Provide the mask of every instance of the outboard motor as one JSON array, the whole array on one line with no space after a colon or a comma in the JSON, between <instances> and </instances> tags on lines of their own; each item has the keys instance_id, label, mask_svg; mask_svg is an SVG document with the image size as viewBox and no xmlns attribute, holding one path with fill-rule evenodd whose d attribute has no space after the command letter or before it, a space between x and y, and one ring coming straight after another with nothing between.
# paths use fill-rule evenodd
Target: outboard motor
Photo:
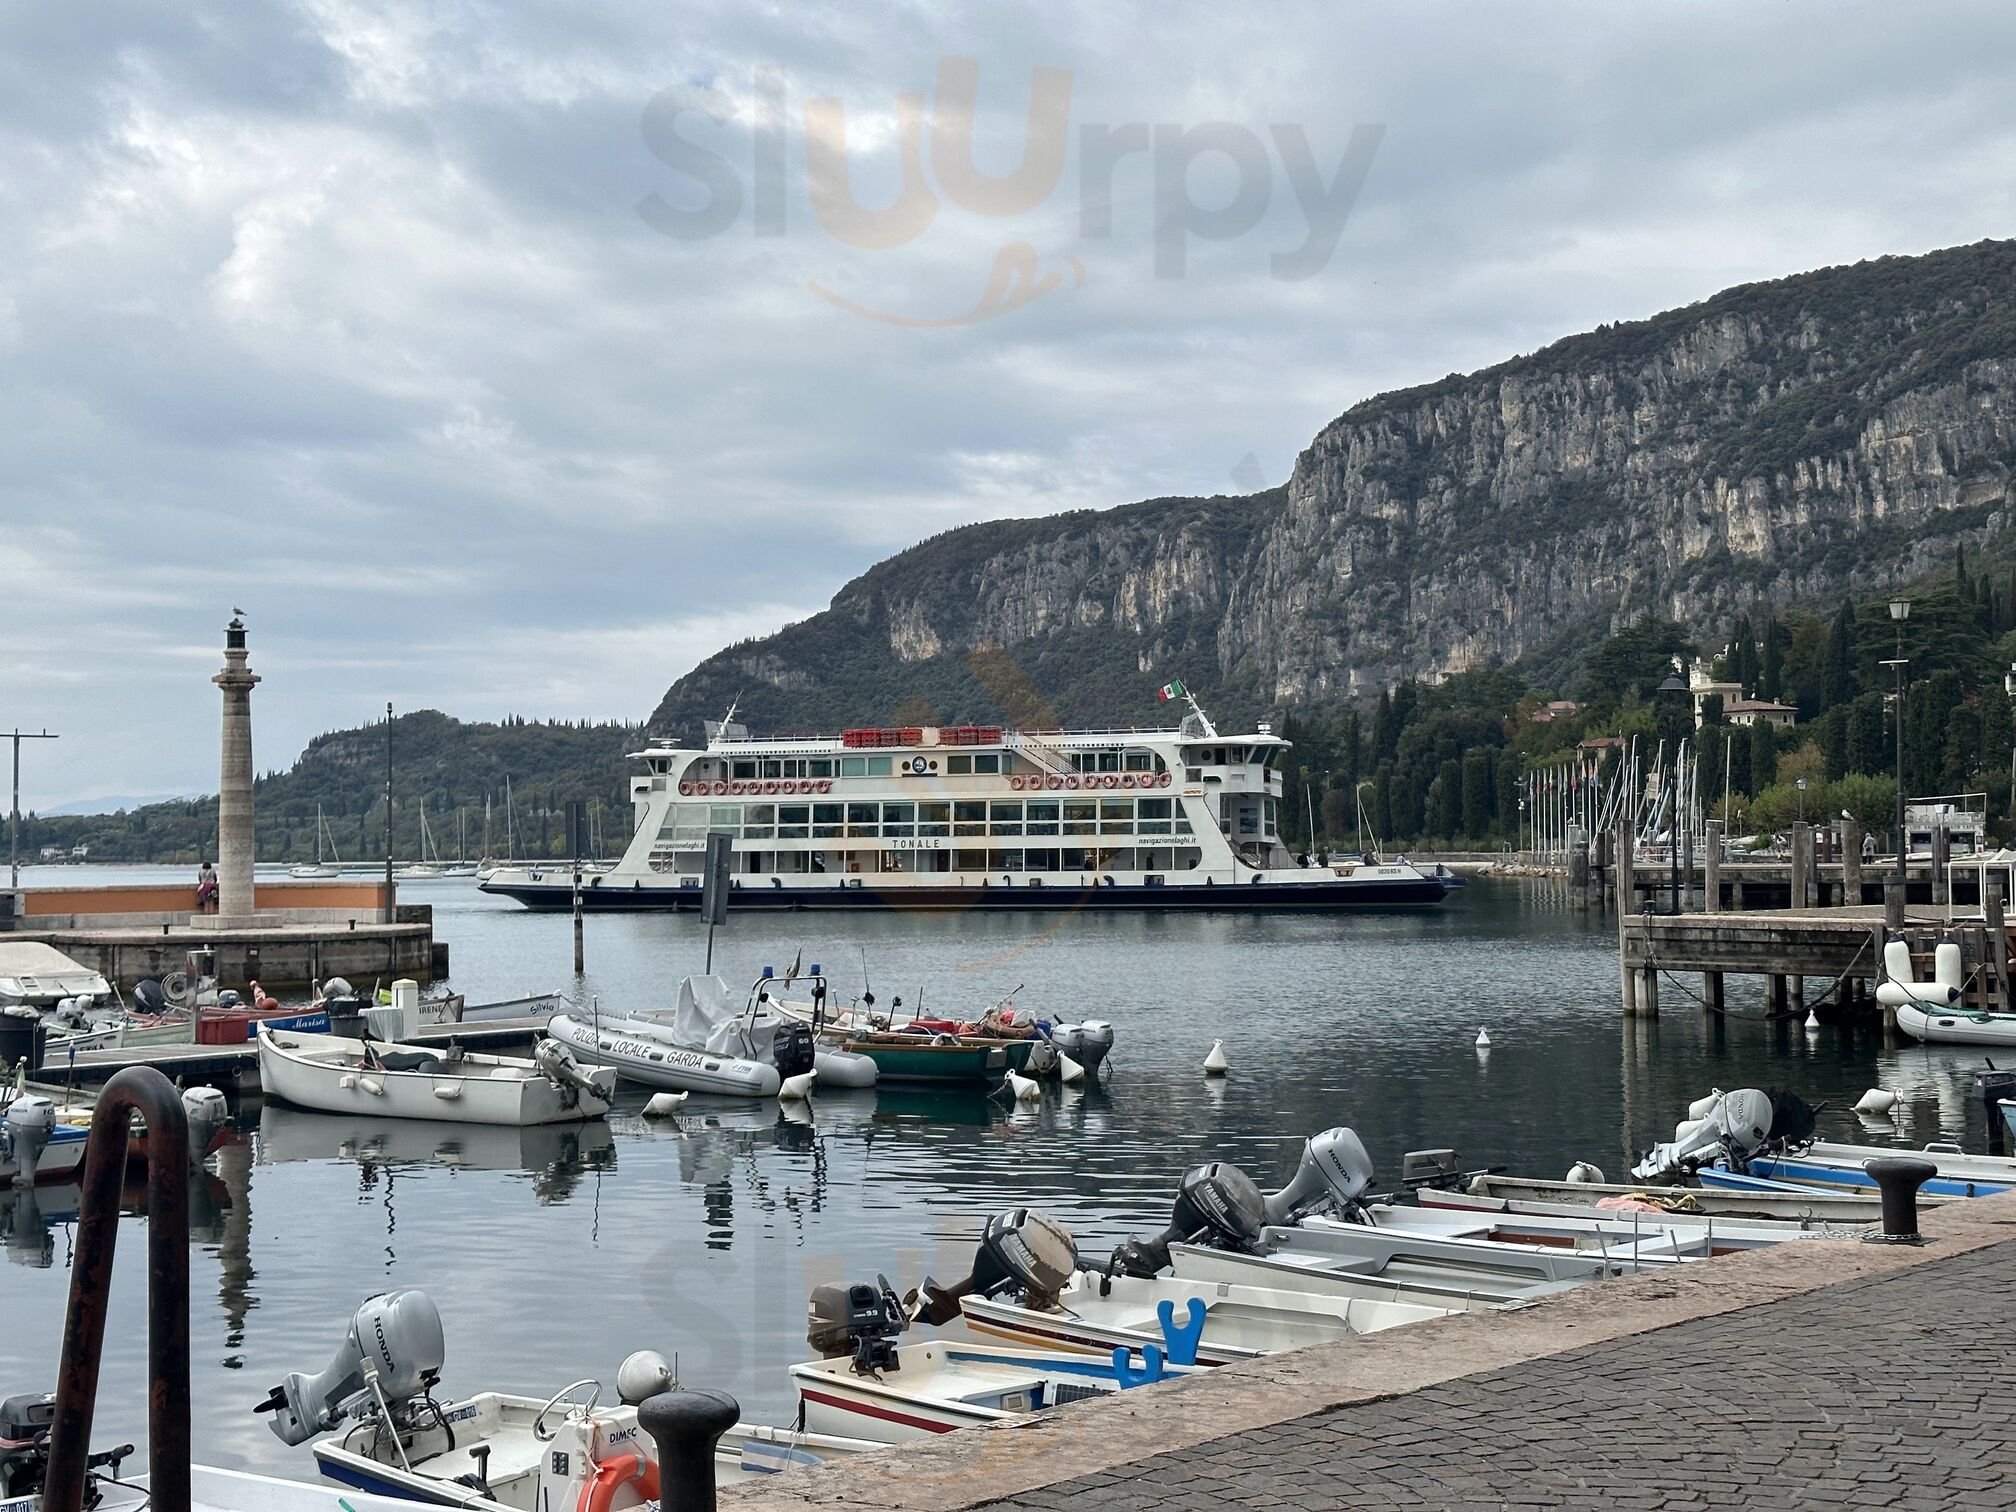
<instances>
[{"instance_id":1,"label":"outboard motor","mask_svg":"<svg viewBox=\"0 0 2016 1512\"><path fill-rule=\"evenodd\" d=\"M1079 1027L1081 1031L1080 1049L1073 1055L1091 1076L1097 1076L1114 1043L1115 1035L1111 1024L1102 1020L1086 1020Z\"/></svg>"},{"instance_id":2,"label":"outboard motor","mask_svg":"<svg viewBox=\"0 0 2016 1512\"><path fill-rule=\"evenodd\" d=\"M2000 1131L2004 1125L1998 1105L2004 1099L2016 1101L2016 1069L1997 1069L1990 1060L1985 1068L1973 1073L1973 1089L1985 1112L1990 1132Z\"/></svg>"},{"instance_id":3,"label":"outboard motor","mask_svg":"<svg viewBox=\"0 0 2016 1512\"><path fill-rule=\"evenodd\" d=\"M289 1374L254 1411L275 1413L271 1427L283 1441L293 1447L357 1414L376 1409L380 1398L391 1409L397 1426L410 1419L430 1395L445 1359L445 1341L439 1311L426 1292L411 1288L371 1297L352 1317L343 1343L327 1368L317 1375Z\"/></svg>"},{"instance_id":4,"label":"outboard motor","mask_svg":"<svg viewBox=\"0 0 2016 1512\"><path fill-rule=\"evenodd\" d=\"M581 1095L603 1096L603 1084L591 1073L583 1069L566 1046L549 1037L542 1037L535 1046L531 1057L537 1069L561 1087L567 1105L572 1106L575 1098ZM453 1056L455 1047L451 1047L449 1055Z\"/></svg>"},{"instance_id":5,"label":"outboard motor","mask_svg":"<svg viewBox=\"0 0 2016 1512\"><path fill-rule=\"evenodd\" d=\"M243 1004L243 1000L240 994L234 989L224 989L217 994L216 1007L221 1010L230 1010L240 1008Z\"/></svg>"},{"instance_id":6,"label":"outboard motor","mask_svg":"<svg viewBox=\"0 0 2016 1512\"><path fill-rule=\"evenodd\" d=\"M1777 1137L1792 1143L1811 1136L1814 1112L1803 1103L1785 1093L1782 1115L1772 1095L1756 1088L1724 1092L1704 1118L1697 1121L1684 1138L1658 1145L1631 1170L1635 1180L1655 1180L1684 1174L1721 1158L1738 1168ZM1779 1135L1774 1127L1782 1116L1786 1133ZM1803 1122L1803 1137L1795 1132Z\"/></svg>"},{"instance_id":7,"label":"outboard motor","mask_svg":"<svg viewBox=\"0 0 2016 1512\"><path fill-rule=\"evenodd\" d=\"M43 1489L48 1463L49 1441L55 1413L55 1394L20 1394L0 1401L0 1501L9 1505L33 1505ZM87 1455L87 1470L109 1466L116 1480L120 1463L135 1450L131 1443L113 1450ZM85 1492L86 1505L96 1505L100 1496L93 1480Z\"/></svg>"},{"instance_id":8,"label":"outboard motor","mask_svg":"<svg viewBox=\"0 0 2016 1512\"><path fill-rule=\"evenodd\" d=\"M807 1302L807 1343L823 1358L852 1357L855 1372L864 1375L900 1369L897 1340L907 1323L904 1309L885 1276L878 1276L874 1283L824 1284L812 1289Z\"/></svg>"},{"instance_id":9,"label":"outboard motor","mask_svg":"<svg viewBox=\"0 0 2016 1512\"><path fill-rule=\"evenodd\" d=\"M56 1106L51 1098L34 1094L23 1094L14 1098L7 1107L4 1128L8 1151L15 1165L14 1184L19 1187L31 1187L35 1184L37 1164L52 1139L56 1124Z\"/></svg>"},{"instance_id":10,"label":"outboard motor","mask_svg":"<svg viewBox=\"0 0 2016 1512\"><path fill-rule=\"evenodd\" d=\"M184 1090L181 1101L187 1122L189 1156L193 1167L201 1167L216 1136L229 1120L229 1107L224 1093L214 1087L194 1087Z\"/></svg>"},{"instance_id":11,"label":"outboard motor","mask_svg":"<svg viewBox=\"0 0 2016 1512\"><path fill-rule=\"evenodd\" d=\"M778 1024L773 1036L772 1047L772 1062L780 1077L786 1079L814 1070L816 1049L813 1031L808 1025L793 1020Z\"/></svg>"},{"instance_id":12,"label":"outboard motor","mask_svg":"<svg viewBox=\"0 0 2016 1512\"><path fill-rule=\"evenodd\" d=\"M1078 1270L1079 1260L1073 1235L1062 1223L1034 1209L1019 1208L991 1217L984 1227L970 1276L950 1289L928 1278L905 1299L908 1317L940 1327L960 1317L960 1298L973 1294L984 1298L1018 1293L1032 1309L1048 1309Z\"/></svg>"},{"instance_id":13,"label":"outboard motor","mask_svg":"<svg viewBox=\"0 0 2016 1512\"><path fill-rule=\"evenodd\" d=\"M1250 1177L1227 1162L1211 1162L1192 1168L1183 1176L1168 1229L1152 1239L1128 1241L1114 1248L1108 1270L1131 1276L1154 1276L1170 1264L1169 1245L1178 1242L1198 1242L1237 1252L1253 1252L1267 1221L1267 1199Z\"/></svg>"},{"instance_id":14,"label":"outboard motor","mask_svg":"<svg viewBox=\"0 0 2016 1512\"><path fill-rule=\"evenodd\" d=\"M159 980L148 978L136 982L132 991L132 1007L137 1012L149 1015L158 1015L167 1011L168 1005L166 995Z\"/></svg>"},{"instance_id":15,"label":"outboard motor","mask_svg":"<svg viewBox=\"0 0 2016 1512\"><path fill-rule=\"evenodd\" d=\"M1287 1226L1323 1206L1330 1205L1345 1215L1358 1210L1373 1181L1374 1166L1359 1137L1350 1128L1340 1127L1321 1132L1306 1142L1295 1174L1286 1186L1264 1199L1264 1216L1267 1226Z\"/></svg>"}]
</instances>

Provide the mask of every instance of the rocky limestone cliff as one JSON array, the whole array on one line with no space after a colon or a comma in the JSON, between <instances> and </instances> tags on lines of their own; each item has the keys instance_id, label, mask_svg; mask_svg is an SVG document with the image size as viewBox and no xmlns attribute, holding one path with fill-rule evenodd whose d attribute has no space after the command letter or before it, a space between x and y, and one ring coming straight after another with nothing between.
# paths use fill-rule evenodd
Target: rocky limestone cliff
<instances>
[{"instance_id":1,"label":"rocky limestone cliff","mask_svg":"<svg viewBox=\"0 0 2016 1512\"><path fill-rule=\"evenodd\" d=\"M1730 290L1700 305L1578 336L1482 372L1367 400L1326 427L1301 456L1287 487L1244 498L1178 499L954 530L884 562L841 590L827 611L776 636L720 652L670 689L651 725L684 733L736 695L758 729L829 727L893 716L1123 722L1142 718L1156 683L1177 676L1231 717L1365 697L1404 678L1554 656L1649 612L1718 630L1738 611L1906 579L2001 535L2016 497L2016 242L1990 242L1913 258L1891 258Z\"/></svg>"}]
</instances>

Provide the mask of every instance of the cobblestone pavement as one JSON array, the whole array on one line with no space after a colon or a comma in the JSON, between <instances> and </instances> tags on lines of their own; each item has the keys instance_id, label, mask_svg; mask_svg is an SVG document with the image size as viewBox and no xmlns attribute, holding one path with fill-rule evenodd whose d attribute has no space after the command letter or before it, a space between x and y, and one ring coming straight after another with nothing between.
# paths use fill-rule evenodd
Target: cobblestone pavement
<instances>
[{"instance_id":1,"label":"cobblestone pavement","mask_svg":"<svg viewBox=\"0 0 2016 1512\"><path fill-rule=\"evenodd\" d=\"M1332 1508L1572 1508L1643 1509L1826 1508L1964 1509L2016 1508L2016 1240L1773 1303L1697 1320L1227 1437L988 1504L989 1508L1094 1512L1131 1507L1176 1512L1233 1505L1309 1511Z\"/></svg>"}]
</instances>

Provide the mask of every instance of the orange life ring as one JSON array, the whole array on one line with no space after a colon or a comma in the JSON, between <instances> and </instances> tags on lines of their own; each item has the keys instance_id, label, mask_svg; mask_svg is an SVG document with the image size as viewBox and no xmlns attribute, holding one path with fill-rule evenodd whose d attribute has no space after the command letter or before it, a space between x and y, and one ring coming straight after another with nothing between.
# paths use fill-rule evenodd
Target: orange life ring
<instances>
[{"instance_id":1,"label":"orange life ring","mask_svg":"<svg viewBox=\"0 0 2016 1512\"><path fill-rule=\"evenodd\" d=\"M765 779L762 785L763 792L767 795L775 795L780 787L777 779Z\"/></svg>"},{"instance_id":2,"label":"orange life ring","mask_svg":"<svg viewBox=\"0 0 2016 1512\"><path fill-rule=\"evenodd\" d=\"M1076 773L1063 778L1065 787L1070 790L1076 790L1080 788L1081 784L1081 779Z\"/></svg>"},{"instance_id":3,"label":"orange life ring","mask_svg":"<svg viewBox=\"0 0 2016 1512\"><path fill-rule=\"evenodd\" d=\"M1121 786L1125 788L1132 789L1137 785L1136 778L1132 773L1122 775Z\"/></svg>"},{"instance_id":4,"label":"orange life ring","mask_svg":"<svg viewBox=\"0 0 2016 1512\"><path fill-rule=\"evenodd\" d=\"M740 795L744 789L744 785L740 780L732 781L728 784L729 792L735 795Z\"/></svg>"},{"instance_id":5,"label":"orange life ring","mask_svg":"<svg viewBox=\"0 0 2016 1512\"><path fill-rule=\"evenodd\" d=\"M1010 775L1009 782L1011 789L1021 791L1024 785L1023 778L1019 775Z\"/></svg>"},{"instance_id":6,"label":"orange life ring","mask_svg":"<svg viewBox=\"0 0 2016 1512\"><path fill-rule=\"evenodd\" d=\"M1119 784L1118 774L1107 773L1102 776L1102 786L1106 789L1115 789Z\"/></svg>"},{"instance_id":7,"label":"orange life ring","mask_svg":"<svg viewBox=\"0 0 2016 1512\"><path fill-rule=\"evenodd\" d=\"M730 783L725 780L716 780L713 784L713 792L717 795L726 794L730 789Z\"/></svg>"},{"instance_id":8,"label":"orange life ring","mask_svg":"<svg viewBox=\"0 0 2016 1512\"><path fill-rule=\"evenodd\" d=\"M654 1461L633 1453L614 1456L595 1465L594 1472L583 1488L576 1512L608 1512L619 1489L634 1480L638 1482L638 1492L647 1502L657 1500L659 1493L658 1467Z\"/></svg>"},{"instance_id":9,"label":"orange life ring","mask_svg":"<svg viewBox=\"0 0 2016 1512\"><path fill-rule=\"evenodd\" d=\"M800 779L798 785L798 792L802 795L809 795L814 791L815 785L811 779Z\"/></svg>"},{"instance_id":10,"label":"orange life ring","mask_svg":"<svg viewBox=\"0 0 2016 1512\"><path fill-rule=\"evenodd\" d=\"M1165 770L1159 775L1158 784L1160 786L1166 787L1172 784L1172 774Z\"/></svg>"},{"instance_id":11,"label":"orange life ring","mask_svg":"<svg viewBox=\"0 0 2016 1512\"><path fill-rule=\"evenodd\" d=\"M677 791L682 796L691 796L691 783L683 781L679 783Z\"/></svg>"},{"instance_id":12,"label":"orange life ring","mask_svg":"<svg viewBox=\"0 0 2016 1512\"><path fill-rule=\"evenodd\" d=\"M1049 790L1053 791L1059 789L1062 785L1062 779L1057 776L1053 775L1046 778L1043 785Z\"/></svg>"},{"instance_id":13,"label":"orange life ring","mask_svg":"<svg viewBox=\"0 0 2016 1512\"><path fill-rule=\"evenodd\" d=\"M816 788L818 793L823 794L829 793L832 788L832 783L831 779L818 779L816 782Z\"/></svg>"}]
</instances>

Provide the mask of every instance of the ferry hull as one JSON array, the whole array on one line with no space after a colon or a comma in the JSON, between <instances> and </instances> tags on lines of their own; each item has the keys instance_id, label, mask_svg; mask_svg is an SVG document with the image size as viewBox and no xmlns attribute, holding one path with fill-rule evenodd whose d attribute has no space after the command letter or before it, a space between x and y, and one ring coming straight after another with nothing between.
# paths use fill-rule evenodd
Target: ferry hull
<instances>
[{"instance_id":1,"label":"ferry hull","mask_svg":"<svg viewBox=\"0 0 2016 1512\"><path fill-rule=\"evenodd\" d=\"M737 886L730 895L730 909L754 911L868 910L947 912L1063 912L1083 910L1290 912L1342 912L1421 908L1441 905L1450 889L1439 879L1424 877L1417 880L1370 881L1322 880L1213 885L1149 885L1122 883L1089 887L1045 885L935 886ZM699 911L703 894L699 887L663 886L606 877L585 882L581 892L584 909L606 911ZM570 909L574 898L571 880L523 882L494 879L481 885L481 891L507 897L534 909Z\"/></svg>"}]
</instances>

